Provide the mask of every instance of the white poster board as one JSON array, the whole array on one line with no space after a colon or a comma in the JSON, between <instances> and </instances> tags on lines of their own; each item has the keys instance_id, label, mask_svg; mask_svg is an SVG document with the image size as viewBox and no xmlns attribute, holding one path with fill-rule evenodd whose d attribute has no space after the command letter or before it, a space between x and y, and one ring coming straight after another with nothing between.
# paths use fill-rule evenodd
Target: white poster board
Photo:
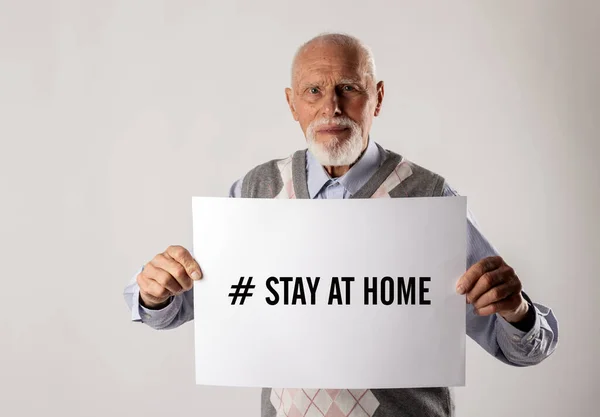
<instances>
[{"instance_id":1,"label":"white poster board","mask_svg":"<svg viewBox=\"0 0 600 417\"><path fill-rule=\"evenodd\" d=\"M193 254L202 268L204 277L194 284L194 309L196 356L196 380L198 384L230 386L312 388L391 388L465 385L465 297L456 293L455 284L466 268L466 197L376 199L290 200L193 197ZM253 287L246 290L253 295L244 298L242 287L234 301L232 285L247 284L251 276Z\"/></svg>"}]
</instances>

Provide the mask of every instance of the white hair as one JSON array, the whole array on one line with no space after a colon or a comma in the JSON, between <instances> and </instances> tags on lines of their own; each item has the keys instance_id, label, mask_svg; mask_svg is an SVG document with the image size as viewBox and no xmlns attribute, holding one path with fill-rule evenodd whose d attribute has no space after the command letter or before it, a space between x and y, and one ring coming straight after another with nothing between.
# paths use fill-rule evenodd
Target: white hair
<instances>
[{"instance_id":1,"label":"white hair","mask_svg":"<svg viewBox=\"0 0 600 417\"><path fill-rule=\"evenodd\" d=\"M332 118L324 118L313 121L308 127L306 136L308 144L308 149L321 165L326 166L343 166L353 164L361 155L363 148L363 143L362 130L358 124L348 117L343 115ZM336 125L342 127L350 128L350 137L345 140L340 140L337 136L333 136L328 142L321 142L317 140L315 129L323 125Z\"/></svg>"},{"instance_id":2,"label":"white hair","mask_svg":"<svg viewBox=\"0 0 600 417\"><path fill-rule=\"evenodd\" d=\"M323 33L306 42L298 48L294 56L291 71L292 84L298 58L308 47L316 43L325 44L331 44L343 47L347 47L356 48L362 55L366 62L367 69L367 73L371 78L374 83L376 83L375 61L371 49L359 39L351 35L340 33Z\"/></svg>"}]
</instances>

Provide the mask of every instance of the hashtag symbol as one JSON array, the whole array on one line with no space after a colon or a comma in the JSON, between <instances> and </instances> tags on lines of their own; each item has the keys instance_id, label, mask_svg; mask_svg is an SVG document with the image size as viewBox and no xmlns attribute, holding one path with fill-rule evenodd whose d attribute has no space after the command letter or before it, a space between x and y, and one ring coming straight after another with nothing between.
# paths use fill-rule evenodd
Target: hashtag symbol
<instances>
[{"instance_id":1,"label":"hashtag symbol","mask_svg":"<svg viewBox=\"0 0 600 417\"><path fill-rule=\"evenodd\" d=\"M232 300L231 304L235 305L239 296L240 298L240 305L243 305L246 298L253 296L250 290L255 288L255 285L251 284L254 277L248 277L248 282L244 285L244 277L240 277L238 284L232 284L231 289L235 291L228 294L231 298L232 296Z\"/></svg>"}]
</instances>

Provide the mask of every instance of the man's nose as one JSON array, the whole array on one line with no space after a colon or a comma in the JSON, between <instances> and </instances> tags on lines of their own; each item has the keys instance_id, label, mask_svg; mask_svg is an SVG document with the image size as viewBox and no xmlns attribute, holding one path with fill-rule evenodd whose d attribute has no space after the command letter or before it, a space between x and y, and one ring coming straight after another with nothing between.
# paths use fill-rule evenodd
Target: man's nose
<instances>
[{"instance_id":1,"label":"man's nose","mask_svg":"<svg viewBox=\"0 0 600 417\"><path fill-rule=\"evenodd\" d=\"M339 99L337 92L333 91L325 95L322 109L322 113L323 117L330 118L334 116L339 115L342 113L341 111Z\"/></svg>"}]
</instances>

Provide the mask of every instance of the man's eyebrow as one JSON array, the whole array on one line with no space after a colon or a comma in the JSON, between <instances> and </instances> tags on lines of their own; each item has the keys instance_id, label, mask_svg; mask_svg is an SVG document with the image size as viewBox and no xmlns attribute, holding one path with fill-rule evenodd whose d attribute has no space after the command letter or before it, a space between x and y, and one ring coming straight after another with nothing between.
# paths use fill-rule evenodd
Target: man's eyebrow
<instances>
[{"instance_id":1,"label":"man's eyebrow","mask_svg":"<svg viewBox=\"0 0 600 417\"><path fill-rule=\"evenodd\" d=\"M310 87L316 87L320 85L321 84L317 81L313 81L311 82L302 82L298 84L299 89L302 90L303 90Z\"/></svg>"},{"instance_id":2,"label":"man's eyebrow","mask_svg":"<svg viewBox=\"0 0 600 417\"><path fill-rule=\"evenodd\" d=\"M340 85L353 84L361 86L363 85L363 83L360 79L356 78L344 78L342 79L337 81L336 84ZM310 82L306 81L308 82L303 82L299 83L299 88L300 90L304 90L308 88L316 87L320 87L323 83L322 81L312 81Z\"/></svg>"},{"instance_id":3,"label":"man's eyebrow","mask_svg":"<svg viewBox=\"0 0 600 417\"><path fill-rule=\"evenodd\" d=\"M360 80L358 79L348 78L344 78L339 81L339 84L356 84L360 85L362 84Z\"/></svg>"}]
</instances>

